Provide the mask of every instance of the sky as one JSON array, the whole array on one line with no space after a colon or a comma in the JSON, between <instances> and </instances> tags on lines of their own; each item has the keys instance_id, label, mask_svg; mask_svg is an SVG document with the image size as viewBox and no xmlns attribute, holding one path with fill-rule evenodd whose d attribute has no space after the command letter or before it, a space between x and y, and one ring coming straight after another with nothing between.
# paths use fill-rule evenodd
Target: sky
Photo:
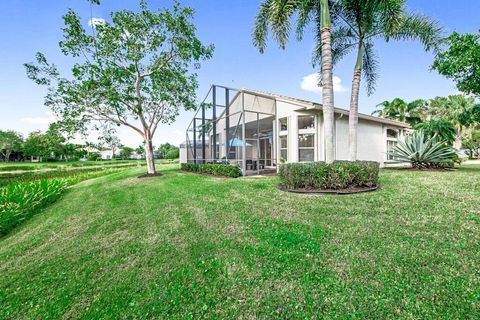
<instances>
[{"instance_id":1,"label":"sky","mask_svg":"<svg viewBox=\"0 0 480 320\"><path fill-rule=\"evenodd\" d=\"M197 26L198 37L206 44L214 43L215 47L213 58L203 63L198 73L199 86L196 97L202 101L212 83L238 88L245 87L320 102L322 97L319 88L315 86L315 71L312 67L311 56L314 43L310 30L301 42L296 41L294 35L285 50L279 49L275 42L269 41L265 54L261 54L252 46L251 33L254 19L260 0L182 0L182 4L195 8L196 12L194 22ZM87 0L11 0L0 2L0 73L0 130L16 130L25 136L33 130L45 130L55 118L43 104L46 88L38 86L27 78L23 64L34 60L35 53L39 50L66 72L72 64L72 59L62 56L57 44L62 38L61 29L63 25L61 17L71 7L81 15L86 27L91 17L109 20L109 12L126 9L138 10L138 0L103 0L100 7L94 6L92 14ZM370 114L380 102L398 97L408 101L420 98L430 98L458 93L453 83L430 70L434 55L425 52L418 42L389 42L376 41L376 50L380 63L380 74L375 93L368 97L364 87L360 93L359 112ZM447 35L454 31L461 32L477 32L480 28L480 0L458 0L454 2L445 0L407 0L409 10L421 13L439 21ZM354 56L350 55L338 64L334 70L335 102L336 107L348 108ZM178 144L184 140L186 128L194 114L182 110L176 122L169 126L160 127L153 142L156 146L166 142ZM143 141L133 129L123 128L117 133L123 144L136 147ZM171 4L172 0L148 0L150 8L154 9ZM92 133L89 140L95 142L96 134Z\"/></svg>"}]
</instances>

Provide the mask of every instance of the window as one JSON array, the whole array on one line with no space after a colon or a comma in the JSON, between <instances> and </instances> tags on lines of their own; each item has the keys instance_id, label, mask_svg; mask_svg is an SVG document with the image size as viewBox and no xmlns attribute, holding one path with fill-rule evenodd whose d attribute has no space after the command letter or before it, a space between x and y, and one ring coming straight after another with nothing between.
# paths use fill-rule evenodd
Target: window
<instances>
[{"instance_id":1,"label":"window","mask_svg":"<svg viewBox=\"0 0 480 320\"><path fill-rule=\"evenodd\" d=\"M281 131L287 131L288 129L287 119L286 117L284 118L279 119L280 132Z\"/></svg>"},{"instance_id":2,"label":"window","mask_svg":"<svg viewBox=\"0 0 480 320\"><path fill-rule=\"evenodd\" d=\"M397 131L396 131L392 129L387 129L387 138L391 138L396 139L397 137Z\"/></svg>"},{"instance_id":3,"label":"window","mask_svg":"<svg viewBox=\"0 0 480 320\"><path fill-rule=\"evenodd\" d=\"M306 115L308 116L298 116L298 129L301 130L314 129L315 127L315 117L310 115Z\"/></svg>"},{"instance_id":4,"label":"window","mask_svg":"<svg viewBox=\"0 0 480 320\"><path fill-rule=\"evenodd\" d=\"M387 133L386 131L387 137L387 161L393 161L397 160L394 156L389 153L393 152L395 147L398 143L397 141L398 133L396 130L391 129L387 129Z\"/></svg>"},{"instance_id":5,"label":"window","mask_svg":"<svg viewBox=\"0 0 480 320\"><path fill-rule=\"evenodd\" d=\"M299 161L301 162L305 162L314 161L314 134L299 134L298 138L299 154Z\"/></svg>"},{"instance_id":6,"label":"window","mask_svg":"<svg viewBox=\"0 0 480 320\"><path fill-rule=\"evenodd\" d=\"M286 161L288 161L288 138L286 135L280 137L280 157L284 159Z\"/></svg>"},{"instance_id":7,"label":"window","mask_svg":"<svg viewBox=\"0 0 480 320\"><path fill-rule=\"evenodd\" d=\"M389 140L387 140L387 160L390 161L394 161L397 159L392 155L389 153L393 152L395 146L398 144L397 141Z\"/></svg>"}]
</instances>

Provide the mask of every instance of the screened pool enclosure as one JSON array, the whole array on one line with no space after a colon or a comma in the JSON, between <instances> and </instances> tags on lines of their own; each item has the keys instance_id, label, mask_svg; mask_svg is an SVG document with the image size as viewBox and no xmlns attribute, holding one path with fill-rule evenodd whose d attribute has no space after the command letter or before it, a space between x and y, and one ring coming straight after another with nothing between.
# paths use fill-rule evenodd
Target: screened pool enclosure
<instances>
[{"instance_id":1,"label":"screened pool enclosure","mask_svg":"<svg viewBox=\"0 0 480 320\"><path fill-rule=\"evenodd\" d=\"M239 90L217 85L212 85L208 93L193 118L187 129L186 136L187 162L194 163L220 163L236 165L240 167L244 175L260 174L270 172L275 172L277 164L276 157L276 140L274 136L276 121L276 101L270 97L246 90Z\"/></svg>"}]
</instances>

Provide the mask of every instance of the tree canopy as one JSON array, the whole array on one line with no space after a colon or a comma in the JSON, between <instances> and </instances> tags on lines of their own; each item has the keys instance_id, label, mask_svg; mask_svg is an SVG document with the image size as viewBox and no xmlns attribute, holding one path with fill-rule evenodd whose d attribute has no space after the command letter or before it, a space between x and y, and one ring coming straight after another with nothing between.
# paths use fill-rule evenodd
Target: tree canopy
<instances>
[{"instance_id":1,"label":"tree canopy","mask_svg":"<svg viewBox=\"0 0 480 320\"><path fill-rule=\"evenodd\" d=\"M452 33L446 40L446 46L442 51L438 53L433 64L432 68L437 71L442 75L453 80L456 84L458 89L465 93L480 96L480 31L476 34L460 34L456 32Z\"/></svg>"},{"instance_id":2,"label":"tree canopy","mask_svg":"<svg viewBox=\"0 0 480 320\"><path fill-rule=\"evenodd\" d=\"M27 75L38 84L49 87L45 102L58 117L64 129L68 132L84 132L89 129L101 129L111 132L117 126L127 126L142 136L146 144L147 162L149 175L155 173L152 139L160 123L169 124L175 121L180 109L196 109L197 75L194 71L202 60L209 59L213 53L213 45L204 46L196 35L196 27L192 22L194 10L188 7L181 7L179 3L175 2L172 9L164 8L154 12L149 10L145 1L140 1L140 11L123 10L111 13L110 20L99 23L92 23L91 30L87 31L82 24L79 14L70 9L64 16L63 40L59 44L63 54L74 59L70 77L62 77L56 65L49 62L42 53L36 53L36 63L25 64Z\"/></svg>"},{"instance_id":3,"label":"tree canopy","mask_svg":"<svg viewBox=\"0 0 480 320\"><path fill-rule=\"evenodd\" d=\"M11 153L21 151L22 149L23 138L22 135L12 130L8 130L6 131L0 130L0 155L3 157L4 161L8 162L10 158Z\"/></svg>"}]
</instances>

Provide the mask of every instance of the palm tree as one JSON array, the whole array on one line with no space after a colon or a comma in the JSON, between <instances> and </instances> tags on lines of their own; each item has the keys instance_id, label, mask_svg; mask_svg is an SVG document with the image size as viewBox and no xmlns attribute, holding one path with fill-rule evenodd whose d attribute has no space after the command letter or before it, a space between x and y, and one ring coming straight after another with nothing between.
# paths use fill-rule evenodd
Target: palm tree
<instances>
[{"instance_id":1,"label":"palm tree","mask_svg":"<svg viewBox=\"0 0 480 320\"><path fill-rule=\"evenodd\" d=\"M467 97L463 95L451 95L446 98L444 97L437 97L429 101L429 111L433 119L444 119L450 122L455 127L455 134L454 147L458 152L461 148L462 144L462 139L465 133L465 130L475 122L471 117L470 114L473 109L478 107L474 97Z\"/></svg>"},{"instance_id":2,"label":"palm tree","mask_svg":"<svg viewBox=\"0 0 480 320\"><path fill-rule=\"evenodd\" d=\"M366 88L369 95L374 92L377 78L378 58L374 50L374 40L383 38L387 43L390 39L397 40L420 40L424 46L425 50L437 49L441 39L441 29L436 22L424 16L413 13L408 13L405 4L406 0L339 0L332 7L332 16L336 23L332 35L333 46L332 50L335 63L344 57L351 51L356 49L356 60L354 68L352 84L349 121L349 156L352 161L356 160L357 152L358 104L360 85L362 74L366 82Z\"/></svg>"},{"instance_id":3,"label":"palm tree","mask_svg":"<svg viewBox=\"0 0 480 320\"><path fill-rule=\"evenodd\" d=\"M296 30L298 40L302 39L306 26L312 21L315 25L315 31L317 52L321 60L322 106L324 121L325 153L325 159L328 164L334 161L334 117L333 70L331 32L332 24L330 14L330 5L328 0L265 0L260 6L256 17L254 30L252 35L254 45L262 54L266 47L268 32L270 28L274 38L281 48L284 49L289 38L291 27L291 20L294 16L298 17Z\"/></svg>"},{"instance_id":4,"label":"palm tree","mask_svg":"<svg viewBox=\"0 0 480 320\"><path fill-rule=\"evenodd\" d=\"M385 101L376 106L381 108L376 110L371 114L378 116L388 119L395 120L407 123L414 126L422 121L426 120L427 116L427 101L420 99L408 103L403 100L399 98L396 98L391 101Z\"/></svg>"}]
</instances>

